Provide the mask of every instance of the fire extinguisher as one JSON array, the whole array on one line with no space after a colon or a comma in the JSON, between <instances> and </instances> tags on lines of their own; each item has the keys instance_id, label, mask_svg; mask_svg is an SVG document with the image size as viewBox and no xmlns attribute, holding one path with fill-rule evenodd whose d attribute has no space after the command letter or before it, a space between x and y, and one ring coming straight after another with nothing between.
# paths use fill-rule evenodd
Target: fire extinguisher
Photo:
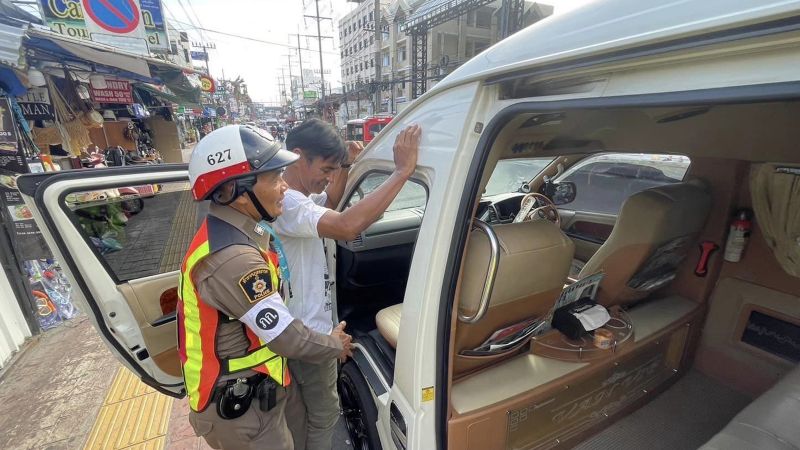
<instances>
[{"instance_id":1,"label":"fire extinguisher","mask_svg":"<svg viewBox=\"0 0 800 450\"><path fill-rule=\"evenodd\" d=\"M752 225L750 218L750 211L746 209L741 209L736 212L734 220L731 222L729 234L726 242L724 254L724 260L730 262L739 262L741 259L750 236Z\"/></svg>"}]
</instances>

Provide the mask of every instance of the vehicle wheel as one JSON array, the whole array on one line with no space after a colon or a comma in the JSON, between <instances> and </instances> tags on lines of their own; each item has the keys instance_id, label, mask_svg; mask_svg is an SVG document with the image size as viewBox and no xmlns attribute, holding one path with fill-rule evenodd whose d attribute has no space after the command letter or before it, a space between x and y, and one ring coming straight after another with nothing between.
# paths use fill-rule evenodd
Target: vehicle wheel
<instances>
[{"instance_id":1,"label":"vehicle wheel","mask_svg":"<svg viewBox=\"0 0 800 450\"><path fill-rule=\"evenodd\" d=\"M138 214L143 210L144 204L143 200L139 198L128 200L121 202L122 210L129 213L132 215Z\"/></svg>"},{"instance_id":2,"label":"vehicle wheel","mask_svg":"<svg viewBox=\"0 0 800 450\"><path fill-rule=\"evenodd\" d=\"M353 361L349 361L342 366L338 384L338 388L343 417L354 449L359 450L382 450L377 429L377 410L365 379Z\"/></svg>"}]
</instances>

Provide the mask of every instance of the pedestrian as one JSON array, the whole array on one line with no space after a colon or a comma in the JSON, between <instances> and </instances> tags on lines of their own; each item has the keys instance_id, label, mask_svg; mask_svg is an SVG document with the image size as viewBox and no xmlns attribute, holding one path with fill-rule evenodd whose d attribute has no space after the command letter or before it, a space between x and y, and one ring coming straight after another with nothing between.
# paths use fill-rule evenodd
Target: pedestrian
<instances>
[{"instance_id":1,"label":"pedestrian","mask_svg":"<svg viewBox=\"0 0 800 450\"><path fill-rule=\"evenodd\" d=\"M394 143L395 170L384 183L356 204L341 213L333 210L342 198L350 166L363 147L356 143L345 144L333 126L318 119L311 119L293 128L286 138L286 148L299 156L299 162L287 168L284 177L289 186L284 199L283 215L276 220L274 227L282 242L291 274L287 304L290 312L312 330L325 334L330 333L333 328L329 277L322 239L352 240L381 216L396 196L415 169L421 133L421 129L415 125L406 128L400 132ZM338 374L336 361L330 359L320 362L290 359L289 364L307 411L307 436L304 444L301 430L293 430L296 448L327 450L331 449L333 429L339 416L339 407L336 383Z\"/></svg>"},{"instance_id":2,"label":"pedestrian","mask_svg":"<svg viewBox=\"0 0 800 450\"><path fill-rule=\"evenodd\" d=\"M351 356L351 337L344 332L344 322L326 334L313 332L291 316L283 301L286 262L275 250L281 246L274 236L269 224L282 213L282 202L287 186L282 177L282 169L298 160L297 155L284 150L265 131L248 126L230 125L211 132L198 144L191 157L189 168L191 190L195 201L211 200L208 214L191 243L181 269L178 310L179 352L190 409L189 420L195 432L216 449L293 449L293 441L288 424L306 418L286 416L293 402L300 402L287 363L287 357L316 364Z\"/></svg>"}]
</instances>

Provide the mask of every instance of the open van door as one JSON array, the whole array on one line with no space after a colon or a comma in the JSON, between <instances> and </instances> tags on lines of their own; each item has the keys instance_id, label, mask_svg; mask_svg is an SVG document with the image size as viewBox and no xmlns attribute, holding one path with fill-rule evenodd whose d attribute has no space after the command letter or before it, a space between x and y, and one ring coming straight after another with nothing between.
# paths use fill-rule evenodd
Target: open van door
<instances>
[{"instance_id":1,"label":"open van door","mask_svg":"<svg viewBox=\"0 0 800 450\"><path fill-rule=\"evenodd\" d=\"M185 395L180 363L177 352L176 309L178 280L183 255L196 229L198 205L191 196L186 165L145 165L51 173L24 175L18 178L18 186L48 244L70 280L75 301L87 314L102 338L115 356L147 384L163 393L177 397Z\"/></svg>"}]
</instances>

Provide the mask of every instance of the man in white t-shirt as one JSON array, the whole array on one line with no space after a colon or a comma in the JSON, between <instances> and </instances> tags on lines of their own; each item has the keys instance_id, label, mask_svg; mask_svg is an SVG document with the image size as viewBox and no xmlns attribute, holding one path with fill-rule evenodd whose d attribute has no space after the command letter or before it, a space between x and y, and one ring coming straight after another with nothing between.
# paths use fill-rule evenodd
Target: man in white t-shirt
<instances>
[{"instance_id":1,"label":"man in white t-shirt","mask_svg":"<svg viewBox=\"0 0 800 450\"><path fill-rule=\"evenodd\" d=\"M331 209L337 206L343 195L348 173L353 160L363 148L360 144L350 142L346 145L333 126L318 119L312 119L291 130L286 139L287 149L300 154L300 159L286 170L283 177L289 186L283 201L283 214L272 224L282 243L290 271L289 297L286 302L290 312L312 330L329 335L333 327L329 277L322 239L352 240L380 217L392 202L415 169L422 129L416 125L406 127L396 138L393 149L396 168L390 177L381 185L355 205L340 213ZM296 449L327 450L331 449L333 429L339 416L339 405L336 387L337 373L336 360L316 365L294 360L289 362L294 381L299 388L307 413L307 426L305 430L293 430Z\"/></svg>"}]
</instances>

